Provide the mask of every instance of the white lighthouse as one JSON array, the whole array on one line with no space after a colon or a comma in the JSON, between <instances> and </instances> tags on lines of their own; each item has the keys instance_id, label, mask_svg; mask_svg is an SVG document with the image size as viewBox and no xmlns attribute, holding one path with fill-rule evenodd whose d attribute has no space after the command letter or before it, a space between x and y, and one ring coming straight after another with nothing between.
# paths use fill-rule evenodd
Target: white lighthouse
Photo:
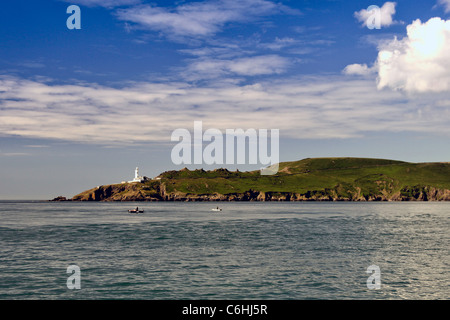
<instances>
[{"instance_id":1,"label":"white lighthouse","mask_svg":"<svg viewBox=\"0 0 450 320\"><path fill-rule=\"evenodd\" d=\"M135 172L135 176L133 180L127 182L131 183L140 182L144 182L146 179L146 177L139 176L139 169L140 168L136 167Z\"/></svg>"}]
</instances>

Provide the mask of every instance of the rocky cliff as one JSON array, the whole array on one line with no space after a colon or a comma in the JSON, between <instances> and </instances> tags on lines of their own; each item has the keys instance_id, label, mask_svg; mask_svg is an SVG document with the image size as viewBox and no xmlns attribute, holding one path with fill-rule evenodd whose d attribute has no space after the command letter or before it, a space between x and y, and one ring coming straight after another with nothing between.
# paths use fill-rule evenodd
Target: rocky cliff
<instances>
[{"instance_id":1,"label":"rocky cliff","mask_svg":"<svg viewBox=\"0 0 450 320\"><path fill-rule=\"evenodd\" d=\"M389 192L386 190L377 194L363 195L360 190L348 190L346 195L339 194L339 186L334 189L318 190L309 191L305 193L285 192L269 192L250 190L240 193L232 193L222 194L218 193L202 194L194 194L179 192L166 192L163 184L157 191L148 192L145 185L134 183L136 184L128 184L101 186L84 192L72 198L71 201L450 201L450 189L438 189L434 187L420 186L406 187L397 192Z\"/></svg>"},{"instance_id":2,"label":"rocky cliff","mask_svg":"<svg viewBox=\"0 0 450 320\"><path fill-rule=\"evenodd\" d=\"M281 163L279 172L271 176L261 176L259 171L244 172L221 169L206 171L202 169L194 170L183 169L178 171L173 170L162 173L157 180L151 180L140 183L127 183L102 186L85 191L73 197L72 201L446 201L450 200L450 163L412 163L390 160L358 158L317 158ZM61 196L54 200L63 200Z\"/></svg>"}]
</instances>

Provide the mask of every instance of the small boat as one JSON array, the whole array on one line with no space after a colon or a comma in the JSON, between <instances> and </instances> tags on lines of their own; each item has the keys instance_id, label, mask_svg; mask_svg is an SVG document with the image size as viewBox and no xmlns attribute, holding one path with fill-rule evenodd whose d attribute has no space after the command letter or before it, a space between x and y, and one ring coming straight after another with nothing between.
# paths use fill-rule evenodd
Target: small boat
<instances>
[{"instance_id":1,"label":"small boat","mask_svg":"<svg viewBox=\"0 0 450 320\"><path fill-rule=\"evenodd\" d=\"M144 210L139 210L133 209L135 210L128 210L129 213L144 213Z\"/></svg>"},{"instance_id":2,"label":"small boat","mask_svg":"<svg viewBox=\"0 0 450 320\"><path fill-rule=\"evenodd\" d=\"M218 207L217 208L213 208L212 211L216 211L217 212L222 211L222 209Z\"/></svg>"}]
</instances>

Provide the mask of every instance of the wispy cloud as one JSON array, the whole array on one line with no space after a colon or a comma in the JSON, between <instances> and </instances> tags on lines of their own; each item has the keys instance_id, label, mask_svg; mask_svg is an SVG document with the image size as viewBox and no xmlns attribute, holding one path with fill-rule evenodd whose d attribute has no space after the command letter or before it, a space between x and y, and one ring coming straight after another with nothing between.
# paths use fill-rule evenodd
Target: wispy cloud
<instances>
[{"instance_id":1,"label":"wispy cloud","mask_svg":"<svg viewBox=\"0 0 450 320\"><path fill-rule=\"evenodd\" d=\"M450 0L438 0L437 4L443 6L446 13L450 12Z\"/></svg>"},{"instance_id":2,"label":"wispy cloud","mask_svg":"<svg viewBox=\"0 0 450 320\"><path fill-rule=\"evenodd\" d=\"M328 47L336 43L335 39L333 39L333 35L317 32L311 28L310 32L302 34L298 34L293 36L277 37L271 41L259 41L253 45L260 50L270 50L274 52L297 55L304 55L323 50L324 47Z\"/></svg>"},{"instance_id":3,"label":"wispy cloud","mask_svg":"<svg viewBox=\"0 0 450 320\"><path fill-rule=\"evenodd\" d=\"M239 1L231 0L210 0L210 1L186 3L173 8L156 6L147 4L118 10L116 14L119 19L128 22L133 23L140 28L160 32L169 37L204 37L213 35L221 31L226 24L234 22L247 22L256 20L261 17L272 15L283 12L292 14L297 12L283 5L266 0L243 0Z\"/></svg>"},{"instance_id":4,"label":"wispy cloud","mask_svg":"<svg viewBox=\"0 0 450 320\"><path fill-rule=\"evenodd\" d=\"M253 76L277 74L283 73L286 70L290 63L289 59L276 55L263 55L259 56L242 57L231 59L216 59L208 57L204 57L194 60L182 73L186 79L191 80L209 79L225 77L236 75L239 76Z\"/></svg>"},{"instance_id":5,"label":"wispy cloud","mask_svg":"<svg viewBox=\"0 0 450 320\"><path fill-rule=\"evenodd\" d=\"M0 157L19 157L32 155L30 153L16 152L1 152L0 150Z\"/></svg>"},{"instance_id":6,"label":"wispy cloud","mask_svg":"<svg viewBox=\"0 0 450 320\"><path fill-rule=\"evenodd\" d=\"M99 6L107 8L110 8L122 6L127 6L139 4L143 1L139 0L60 0L68 3L81 5L89 7L95 7Z\"/></svg>"},{"instance_id":7,"label":"wispy cloud","mask_svg":"<svg viewBox=\"0 0 450 320\"><path fill-rule=\"evenodd\" d=\"M32 148L48 148L51 146L47 145L26 145L23 147Z\"/></svg>"},{"instance_id":8,"label":"wispy cloud","mask_svg":"<svg viewBox=\"0 0 450 320\"><path fill-rule=\"evenodd\" d=\"M22 66L28 68L44 68L45 66L45 64L38 62L29 61L25 61L25 62L20 63L17 65Z\"/></svg>"},{"instance_id":9,"label":"wispy cloud","mask_svg":"<svg viewBox=\"0 0 450 320\"><path fill-rule=\"evenodd\" d=\"M276 51L278 51L287 47L290 47L299 43L300 41L291 37L284 37L282 38L276 37L274 41L270 43L266 43L262 44L263 47Z\"/></svg>"},{"instance_id":10,"label":"wispy cloud","mask_svg":"<svg viewBox=\"0 0 450 320\"><path fill-rule=\"evenodd\" d=\"M302 37L276 37L273 39L263 41L260 36L255 35L244 40L228 39L228 42L222 42L211 39L204 42L204 46L199 47L192 49L183 49L179 50L180 53L191 56L184 60L187 66L175 68L185 80L215 79L233 76L249 77L267 75L279 75L284 73L296 64L305 62L304 58L299 60L298 55L307 55L319 50L325 46L329 46L334 41L326 39L323 39L315 35L311 39Z\"/></svg>"},{"instance_id":11,"label":"wispy cloud","mask_svg":"<svg viewBox=\"0 0 450 320\"><path fill-rule=\"evenodd\" d=\"M107 145L154 142L169 143L170 133L177 128L191 128L194 120L203 120L205 127L222 129L231 128L278 128L283 136L297 139L346 138L363 136L368 132L425 132L450 135L447 118L449 118L448 95L409 99L400 92L385 90L380 93L371 79L349 79L344 76L320 76L263 81L250 85L220 82L209 85L197 86L184 82L156 83L137 83L119 88L115 88L93 84L75 85L63 85L44 83L12 77L0 77L0 134L30 138L51 139Z\"/></svg>"}]
</instances>

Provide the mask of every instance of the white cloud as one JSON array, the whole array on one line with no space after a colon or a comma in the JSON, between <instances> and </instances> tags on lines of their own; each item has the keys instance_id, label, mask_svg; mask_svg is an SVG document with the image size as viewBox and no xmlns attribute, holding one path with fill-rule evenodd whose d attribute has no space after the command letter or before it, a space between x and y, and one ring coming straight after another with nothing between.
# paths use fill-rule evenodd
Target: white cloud
<instances>
[{"instance_id":1,"label":"white cloud","mask_svg":"<svg viewBox=\"0 0 450 320\"><path fill-rule=\"evenodd\" d=\"M153 142L170 143L170 133L177 128L192 129L193 121L202 120L205 128L217 128L221 130L228 128L255 128L280 129L281 136L299 139L346 138L363 136L368 132L399 132L403 131L426 132L450 135L449 122L450 108L445 102L449 97L440 97L441 105L435 106L428 100L408 100L399 92L388 90L380 93L370 79L349 79L345 77L328 75L295 79L273 80L247 85L221 82L203 86L195 86L185 82L157 83L137 83L119 88L87 84L61 85L21 79L16 77L0 76L0 135L44 139L55 139L77 142L110 145Z\"/></svg>"},{"instance_id":2,"label":"white cloud","mask_svg":"<svg viewBox=\"0 0 450 320\"><path fill-rule=\"evenodd\" d=\"M227 67L230 71L235 73L239 75L260 75L278 73L278 74L284 72L289 63L288 64L288 59L281 57L277 55L266 55L264 56L248 57L237 59L231 62Z\"/></svg>"},{"instance_id":3,"label":"white cloud","mask_svg":"<svg viewBox=\"0 0 450 320\"><path fill-rule=\"evenodd\" d=\"M379 81L378 84L379 88L389 87L393 89L399 89L411 92L442 92L450 90L450 20L445 21L438 18L433 18L425 23L417 20L407 27L407 37L400 40L396 39L384 44L380 49L377 60Z\"/></svg>"},{"instance_id":4,"label":"white cloud","mask_svg":"<svg viewBox=\"0 0 450 320\"><path fill-rule=\"evenodd\" d=\"M418 20L407 26L407 36L400 40L395 37L389 41L383 41L379 43L378 51L379 49L378 57L373 67L369 69L366 65L353 65L347 66L344 72L348 74L361 74L367 71L376 71L378 78L378 89L388 88L414 93L446 92L450 90L450 20L445 21L439 18L433 18L424 23Z\"/></svg>"},{"instance_id":5,"label":"white cloud","mask_svg":"<svg viewBox=\"0 0 450 320\"><path fill-rule=\"evenodd\" d=\"M395 15L396 11L396 2L386 2L380 9L379 13L379 17L380 27L388 27L398 22L393 20L393 16ZM364 9L353 14L362 25L366 27L372 23L374 12L371 10Z\"/></svg>"},{"instance_id":6,"label":"white cloud","mask_svg":"<svg viewBox=\"0 0 450 320\"><path fill-rule=\"evenodd\" d=\"M261 46L272 50L276 50L278 51L285 48L299 43L299 41L293 38L289 37L280 38L276 37L274 41L271 43L269 43L261 44Z\"/></svg>"},{"instance_id":7,"label":"white cloud","mask_svg":"<svg viewBox=\"0 0 450 320\"><path fill-rule=\"evenodd\" d=\"M0 157L11 157L24 156L28 156L32 154L29 153L23 153L15 152L11 152L3 153L5 152L0 152Z\"/></svg>"},{"instance_id":8,"label":"white cloud","mask_svg":"<svg viewBox=\"0 0 450 320\"><path fill-rule=\"evenodd\" d=\"M348 65L343 71L344 74L351 75L360 75L365 76L373 74L375 71L373 67L371 68L368 67L367 64L351 64L353 65Z\"/></svg>"},{"instance_id":9,"label":"white cloud","mask_svg":"<svg viewBox=\"0 0 450 320\"><path fill-rule=\"evenodd\" d=\"M261 55L263 56L244 57L229 59L216 59L208 57L202 57L193 61L183 73L184 77L189 80L210 79L233 75L242 76L251 76L277 74L283 73L286 70L290 63L289 59L276 55Z\"/></svg>"},{"instance_id":10,"label":"white cloud","mask_svg":"<svg viewBox=\"0 0 450 320\"><path fill-rule=\"evenodd\" d=\"M212 0L203 2L194 2L181 5L175 8L159 7L151 5L143 5L119 10L115 13L120 20L134 23L141 28L162 32L167 36L172 37L180 36L197 37L209 36L221 31L222 27L228 23L233 22L247 22L259 17L271 15L278 13L282 11L292 13L292 10L282 5L265 0L242 0L238 1L232 0Z\"/></svg>"},{"instance_id":11,"label":"white cloud","mask_svg":"<svg viewBox=\"0 0 450 320\"><path fill-rule=\"evenodd\" d=\"M438 0L438 5L440 5L444 6L445 11L446 13L450 12L450 0Z\"/></svg>"}]
</instances>

